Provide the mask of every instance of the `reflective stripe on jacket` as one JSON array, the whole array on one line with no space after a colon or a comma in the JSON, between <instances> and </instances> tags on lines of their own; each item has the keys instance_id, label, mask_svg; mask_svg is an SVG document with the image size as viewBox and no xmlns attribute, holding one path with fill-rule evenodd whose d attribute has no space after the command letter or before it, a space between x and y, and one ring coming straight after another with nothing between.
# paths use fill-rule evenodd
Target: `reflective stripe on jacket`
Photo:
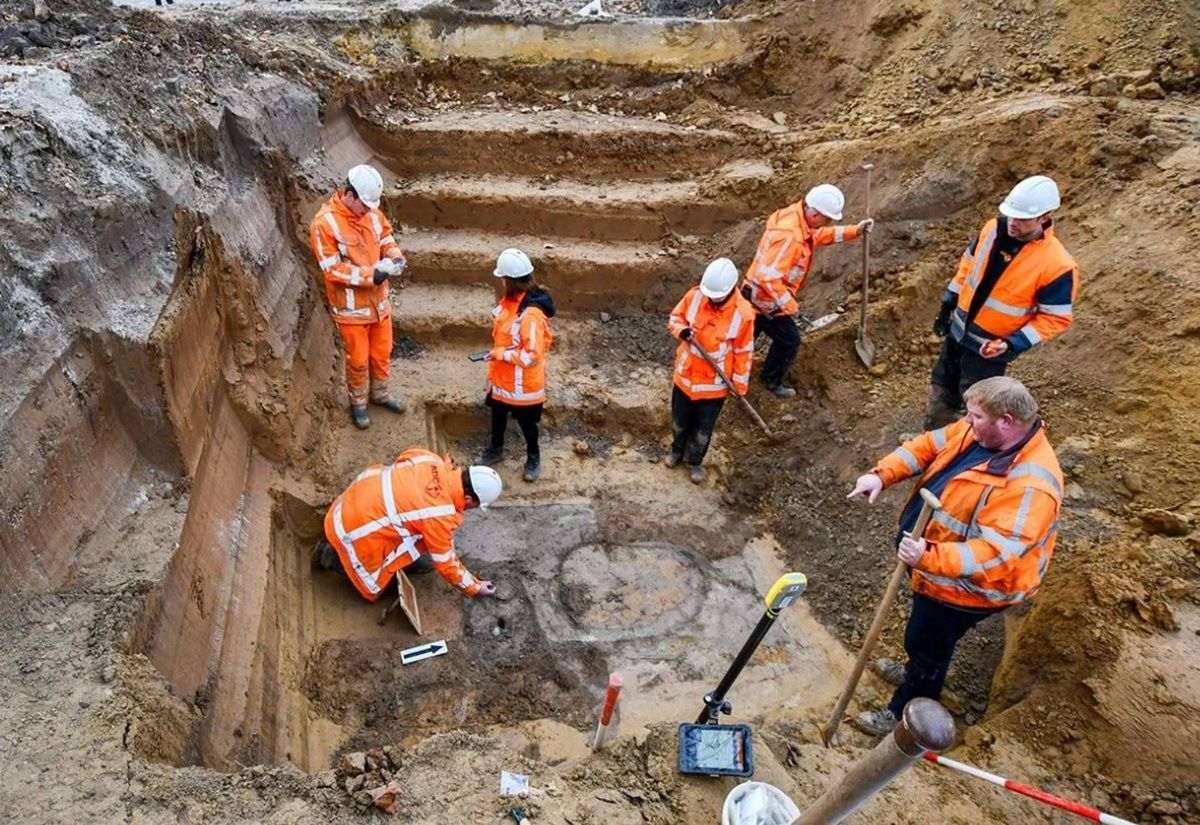
<instances>
[{"instance_id":1,"label":"reflective stripe on jacket","mask_svg":"<svg viewBox=\"0 0 1200 825\"><path fill-rule=\"evenodd\" d=\"M684 328L690 328L695 332L691 340L707 352L728 376L737 394L745 394L748 388L754 344L754 309L737 290L719 307L704 296L697 287L692 287L671 312L667 330L677 339ZM682 340L676 352L673 381L692 400L724 398L730 389L705 360L693 348L690 343Z\"/></svg>"},{"instance_id":2,"label":"reflective stripe on jacket","mask_svg":"<svg viewBox=\"0 0 1200 825\"><path fill-rule=\"evenodd\" d=\"M973 297L987 267L996 238L998 220L992 219L984 225L975 241L963 254L956 274L948 287L943 300L956 306L951 318L950 334L955 340L976 352L990 339L1004 338L1009 345L1009 359L1064 332L1073 323L1073 307L1078 291L1078 268L1076 262L1055 236L1053 225L1046 227L1042 238L1026 243L1007 265L968 330L966 326Z\"/></svg>"},{"instance_id":3,"label":"reflective stripe on jacket","mask_svg":"<svg viewBox=\"0 0 1200 825\"><path fill-rule=\"evenodd\" d=\"M391 317L388 281L375 285L373 281L375 263L385 257L401 261L405 258L394 239L392 226L380 209L372 209L361 217L355 217L344 204L338 191L319 210L310 227L310 245L325 278L327 303L331 314L337 323L370 324Z\"/></svg>"},{"instance_id":4,"label":"reflective stripe on jacket","mask_svg":"<svg viewBox=\"0 0 1200 825\"><path fill-rule=\"evenodd\" d=\"M488 379L489 393L496 399L515 406L527 406L546 402L545 364L544 360L554 338L546 314L534 303L521 310L522 295L512 297L503 297L493 310L492 348L492 360L488 362Z\"/></svg>"},{"instance_id":5,"label":"reflective stripe on jacket","mask_svg":"<svg viewBox=\"0 0 1200 825\"><path fill-rule=\"evenodd\" d=\"M935 513L924 533L929 548L912 571L912 590L944 602L973 608L994 608L1018 603L1034 595L1049 566L1056 539L1056 525L1063 495L1063 476L1055 454L1040 423L1036 432L1022 445L995 456L949 479L940 498L943 508ZM913 495L925 479L940 471L976 440L969 425L964 418L941 429L925 433L897 448L874 467L886 487L910 476L921 476Z\"/></svg>"},{"instance_id":6,"label":"reflective stripe on jacket","mask_svg":"<svg viewBox=\"0 0 1200 825\"><path fill-rule=\"evenodd\" d=\"M796 296L803 285L810 269L815 247L854 240L859 236L857 225L829 226L813 230L807 224L804 218L804 202L800 201L774 212L769 218L754 259L747 271L745 281L751 288L751 301L757 310L769 315L797 315L799 311Z\"/></svg>"},{"instance_id":7,"label":"reflective stripe on jacket","mask_svg":"<svg viewBox=\"0 0 1200 825\"><path fill-rule=\"evenodd\" d=\"M469 595L474 595L480 586L456 554L452 536L462 522L465 500L460 471L451 461L426 450L410 449L401 454L392 465L374 465L364 470L334 502L327 513L324 524L326 538L337 551L347 575L363 597L375 602L388 586L396 571L416 561L422 552L428 552L437 571L448 583Z\"/></svg>"}]
</instances>

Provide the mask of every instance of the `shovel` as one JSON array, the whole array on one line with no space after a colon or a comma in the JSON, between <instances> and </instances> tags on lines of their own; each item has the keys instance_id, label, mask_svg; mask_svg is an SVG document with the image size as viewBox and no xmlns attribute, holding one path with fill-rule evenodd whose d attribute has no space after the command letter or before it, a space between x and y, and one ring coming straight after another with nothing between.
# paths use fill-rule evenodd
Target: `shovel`
<instances>
[{"instance_id":1,"label":"shovel","mask_svg":"<svg viewBox=\"0 0 1200 825\"><path fill-rule=\"evenodd\" d=\"M866 331L869 291L870 234L866 233L862 239L863 262L862 267L862 292L858 333L855 343L855 347L858 357L866 367L870 368L874 364L875 352L875 345L869 338ZM870 162L861 166L866 173L866 217L870 218L870 192L871 172L874 167Z\"/></svg>"},{"instance_id":2,"label":"shovel","mask_svg":"<svg viewBox=\"0 0 1200 825\"><path fill-rule=\"evenodd\" d=\"M773 434L764 420L744 396L740 394L734 389L734 385L714 359L691 338L687 341L694 351L702 356L730 390L731 394L737 399L748 414L769 438L773 438Z\"/></svg>"}]
</instances>

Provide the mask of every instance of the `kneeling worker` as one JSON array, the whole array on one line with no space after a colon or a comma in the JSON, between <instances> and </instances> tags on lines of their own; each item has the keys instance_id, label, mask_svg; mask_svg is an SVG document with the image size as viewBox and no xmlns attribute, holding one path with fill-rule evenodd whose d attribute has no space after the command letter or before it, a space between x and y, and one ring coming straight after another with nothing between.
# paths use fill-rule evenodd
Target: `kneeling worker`
<instances>
[{"instance_id":1,"label":"kneeling worker","mask_svg":"<svg viewBox=\"0 0 1200 825\"><path fill-rule=\"evenodd\" d=\"M453 535L463 521L463 511L478 507L484 510L502 494L502 481L492 468L477 466L464 469L454 466L451 460L422 449L410 449L401 454L392 465L374 465L365 469L331 505L324 522L325 538L314 549L314 563L320 569L343 569L359 593L369 601L376 602L400 569L413 565L413 573L433 568L449 583L468 596L493 596L493 582L474 578L454 551Z\"/></svg>"},{"instance_id":2,"label":"kneeling worker","mask_svg":"<svg viewBox=\"0 0 1200 825\"><path fill-rule=\"evenodd\" d=\"M691 288L673 310L668 323L668 331L681 341L675 359L671 408L674 437L666 465L671 468L686 460L692 482L701 483L705 477L701 462L708 449L718 415L730 390L742 396L747 392L754 344L754 312L748 301L735 290L739 276L735 266L728 258L719 258L708 266L698 287ZM703 356L694 350L697 346L706 352L734 385L729 387Z\"/></svg>"},{"instance_id":3,"label":"kneeling worker","mask_svg":"<svg viewBox=\"0 0 1200 825\"><path fill-rule=\"evenodd\" d=\"M906 442L859 479L849 497L863 496L873 503L882 489L912 476L921 476L901 515L897 556L911 568L912 608L903 639L908 658L907 667L880 665L884 677L899 683L887 708L861 713L854 722L862 730L880 736L892 732L907 702L918 697L939 698L957 642L969 629L987 617L1034 596L1047 570L1055 546L1057 521L1063 494L1063 473L1037 414L1037 404L1024 386L1012 377L997 376L974 383L964 394L968 413L959 421ZM916 521L922 502L917 490L924 488L938 496L943 506L930 521L923 536L903 537Z\"/></svg>"}]
</instances>

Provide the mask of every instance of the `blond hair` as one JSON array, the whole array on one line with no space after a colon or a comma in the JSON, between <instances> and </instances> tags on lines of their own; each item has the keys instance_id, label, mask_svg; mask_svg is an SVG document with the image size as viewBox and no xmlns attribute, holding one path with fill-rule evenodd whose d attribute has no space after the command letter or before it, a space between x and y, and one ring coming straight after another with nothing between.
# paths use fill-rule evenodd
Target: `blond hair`
<instances>
[{"instance_id":1,"label":"blond hair","mask_svg":"<svg viewBox=\"0 0 1200 825\"><path fill-rule=\"evenodd\" d=\"M1038 411L1038 405L1026 387L1018 380L1005 376L996 376L984 379L970 386L963 395L964 401L976 403L993 418L999 418L1009 413L1015 421L1024 424L1033 423Z\"/></svg>"}]
</instances>

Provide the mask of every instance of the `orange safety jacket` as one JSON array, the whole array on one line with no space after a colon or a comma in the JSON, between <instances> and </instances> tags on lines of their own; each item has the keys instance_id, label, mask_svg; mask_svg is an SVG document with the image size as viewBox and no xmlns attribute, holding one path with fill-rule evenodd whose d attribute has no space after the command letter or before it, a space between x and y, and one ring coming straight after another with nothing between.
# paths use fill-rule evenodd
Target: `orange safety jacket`
<instances>
[{"instance_id":1,"label":"orange safety jacket","mask_svg":"<svg viewBox=\"0 0 1200 825\"><path fill-rule=\"evenodd\" d=\"M676 339L685 328L691 328L694 333L690 342L681 340L676 352L673 383L692 400L724 398L730 389L692 345L691 341L707 352L722 369L733 384L733 391L743 396L748 390L754 344L754 309L742 295L735 291L731 297L719 306L705 297L698 287L692 287L671 312L667 328Z\"/></svg>"},{"instance_id":2,"label":"orange safety jacket","mask_svg":"<svg viewBox=\"0 0 1200 825\"><path fill-rule=\"evenodd\" d=\"M751 288L750 300L758 311L768 315L798 315L799 309L796 298L809 273L815 248L829 244L855 240L860 236L857 225L833 226L811 229L804 219L804 202L802 200L774 212L769 218L754 259L747 271L745 281Z\"/></svg>"},{"instance_id":3,"label":"orange safety jacket","mask_svg":"<svg viewBox=\"0 0 1200 825\"><path fill-rule=\"evenodd\" d=\"M377 286L373 281L375 264L385 257L395 260L405 259L394 239L392 226L382 211L376 208L357 218L343 203L340 192L336 192L319 210L310 227L310 244L325 278L327 303L331 314L338 324L372 324L390 317L389 286L386 280Z\"/></svg>"},{"instance_id":4,"label":"orange safety jacket","mask_svg":"<svg viewBox=\"0 0 1200 825\"><path fill-rule=\"evenodd\" d=\"M465 499L460 470L448 459L418 448L403 452L392 465L374 465L364 470L334 502L327 513L324 525L326 538L335 547L347 575L361 595L372 602L380 597L398 570L416 561L422 552L429 554L438 573L449 583L469 596L478 593L479 581L471 575L454 550L453 535L462 522Z\"/></svg>"},{"instance_id":5,"label":"orange safety jacket","mask_svg":"<svg viewBox=\"0 0 1200 825\"><path fill-rule=\"evenodd\" d=\"M553 339L549 321L555 310L547 292L537 292L511 297L502 297L493 311L493 339L492 360L488 362L488 389L493 398L513 406L527 406L544 403L546 399L545 358Z\"/></svg>"},{"instance_id":6,"label":"orange safety jacket","mask_svg":"<svg viewBox=\"0 0 1200 825\"><path fill-rule=\"evenodd\" d=\"M977 315L967 328L968 317L975 291L984 275L996 238L998 220L992 219L983 226L977 238L962 255L956 274L946 290L942 301L956 305L951 318L950 334L953 339L977 352L990 340L998 338L1008 341L1009 350L1001 360L1010 360L1039 343L1055 337L1070 327L1073 321L1073 306L1078 290L1078 268L1076 262L1056 237L1052 224L1046 227L1042 238L1026 243L1007 265Z\"/></svg>"},{"instance_id":7,"label":"orange safety jacket","mask_svg":"<svg viewBox=\"0 0 1200 825\"><path fill-rule=\"evenodd\" d=\"M1025 442L949 479L940 498L943 508L935 512L924 534L929 547L912 571L912 590L944 602L972 608L997 608L1024 601L1035 594L1049 566L1056 539L1056 527L1063 494L1063 475L1041 421ZM964 418L943 428L922 434L886 456L873 468L886 487L917 474L922 478L912 494L977 440Z\"/></svg>"}]
</instances>

